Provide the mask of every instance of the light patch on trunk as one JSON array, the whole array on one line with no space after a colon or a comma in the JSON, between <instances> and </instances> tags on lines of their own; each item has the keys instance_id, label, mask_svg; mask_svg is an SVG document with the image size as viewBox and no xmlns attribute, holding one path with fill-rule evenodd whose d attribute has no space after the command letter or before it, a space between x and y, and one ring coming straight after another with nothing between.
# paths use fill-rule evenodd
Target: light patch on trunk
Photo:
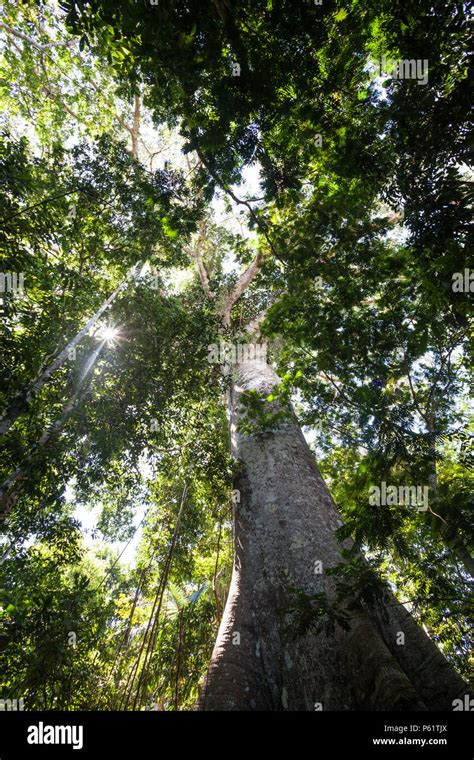
<instances>
[{"instance_id":1,"label":"light patch on trunk","mask_svg":"<svg viewBox=\"0 0 474 760\"><path fill-rule=\"evenodd\" d=\"M283 687L281 696L282 704L284 709L288 709L288 693L286 688L284 687Z\"/></svg>"},{"instance_id":2,"label":"light patch on trunk","mask_svg":"<svg viewBox=\"0 0 474 760\"><path fill-rule=\"evenodd\" d=\"M290 546L291 550L296 551L301 549L305 547L306 543L306 541L305 537L297 535L291 542Z\"/></svg>"}]
</instances>

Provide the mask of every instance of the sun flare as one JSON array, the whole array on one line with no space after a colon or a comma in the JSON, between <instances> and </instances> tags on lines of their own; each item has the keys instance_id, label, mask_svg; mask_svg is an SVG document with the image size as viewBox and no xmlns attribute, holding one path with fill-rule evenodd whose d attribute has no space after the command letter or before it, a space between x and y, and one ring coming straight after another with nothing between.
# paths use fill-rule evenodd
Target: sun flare
<instances>
[{"instance_id":1,"label":"sun flare","mask_svg":"<svg viewBox=\"0 0 474 760\"><path fill-rule=\"evenodd\" d=\"M117 344L120 336L120 332L118 328L112 325L105 325L97 332L97 337L103 341L109 346L113 346Z\"/></svg>"}]
</instances>

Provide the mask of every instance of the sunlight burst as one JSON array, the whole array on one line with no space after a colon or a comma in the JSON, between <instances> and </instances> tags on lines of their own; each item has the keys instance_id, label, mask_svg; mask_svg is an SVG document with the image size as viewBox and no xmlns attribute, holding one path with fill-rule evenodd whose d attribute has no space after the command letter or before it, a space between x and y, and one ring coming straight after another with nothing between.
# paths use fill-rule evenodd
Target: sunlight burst
<instances>
[{"instance_id":1,"label":"sunlight burst","mask_svg":"<svg viewBox=\"0 0 474 760\"><path fill-rule=\"evenodd\" d=\"M116 345L118 341L120 336L120 332L118 328L109 324L104 326L97 332L96 336L100 339L105 342L107 346L112 347Z\"/></svg>"}]
</instances>

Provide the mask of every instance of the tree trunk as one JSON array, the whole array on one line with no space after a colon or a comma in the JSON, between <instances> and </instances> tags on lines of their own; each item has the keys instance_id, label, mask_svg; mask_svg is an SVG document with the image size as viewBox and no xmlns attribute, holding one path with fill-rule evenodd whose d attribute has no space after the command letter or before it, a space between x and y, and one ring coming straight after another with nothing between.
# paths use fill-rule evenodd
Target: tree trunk
<instances>
[{"instance_id":1,"label":"tree trunk","mask_svg":"<svg viewBox=\"0 0 474 760\"><path fill-rule=\"evenodd\" d=\"M447 547L451 550L458 561L471 576L474 577L474 559L459 532L448 523L439 512L441 511L439 505L437 467L436 432L435 416L432 408L430 413L426 415L427 432L431 435L431 443L429 452L429 456L431 464L431 473L429 476L429 485L431 489L433 505L430 509L431 514L438 519L441 523L439 530L442 537Z\"/></svg>"},{"instance_id":2,"label":"tree trunk","mask_svg":"<svg viewBox=\"0 0 474 760\"><path fill-rule=\"evenodd\" d=\"M28 479L29 470L33 467L35 459L58 437L71 414L81 400L81 394L88 391L89 386L84 386L84 382L89 375L103 347L105 341L102 341L87 361L81 375L79 386L70 398L64 404L59 418L57 419L44 430L39 440L25 458L0 486L0 523L4 521L19 499L22 494L24 486Z\"/></svg>"},{"instance_id":3,"label":"tree trunk","mask_svg":"<svg viewBox=\"0 0 474 760\"><path fill-rule=\"evenodd\" d=\"M238 426L244 412L241 400L242 393L254 389L267 395L280 381L270 366L259 360L237 365L232 393L231 427L233 454L242 463L238 484L241 499L235 510L235 561L230 590L199 706L203 710L398 710L451 709L452 700L468 691L462 679L454 672L431 641L388 591L377 609L366 610L357 601L343 603L349 625L320 626L298 633L295 619L286 612L294 602L294 589L308 595L325 594L331 606L336 601L335 580L324 572L344 561L340 550L351 545L348 540L341 545L334 532L343 524L303 435L293 416L263 435L239 433ZM399 631L405 634L405 645L396 644Z\"/></svg>"}]
</instances>

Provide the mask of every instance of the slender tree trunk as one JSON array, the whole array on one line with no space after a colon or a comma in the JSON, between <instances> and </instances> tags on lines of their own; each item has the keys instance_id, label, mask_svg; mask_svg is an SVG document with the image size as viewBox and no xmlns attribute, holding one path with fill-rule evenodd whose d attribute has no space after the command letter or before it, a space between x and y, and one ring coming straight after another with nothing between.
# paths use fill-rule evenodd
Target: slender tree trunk
<instances>
[{"instance_id":1,"label":"slender tree trunk","mask_svg":"<svg viewBox=\"0 0 474 760\"><path fill-rule=\"evenodd\" d=\"M471 577L474 577L474 559L468 547L459 532L448 523L440 513L439 502L437 468L436 430L435 415L432 407L430 411L426 416L427 431L432 437L429 452L429 456L431 464L431 472L429 476L429 485L431 489L433 505L430 509L431 514L437 518L441 523L439 530L442 537L446 545L453 553L459 562Z\"/></svg>"},{"instance_id":2,"label":"slender tree trunk","mask_svg":"<svg viewBox=\"0 0 474 760\"><path fill-rule=\"evenodd\" d=\"M0 523L6 518L22 494L24 486L28 479L28 473L36 459L60 434L66 422L81 400L83 394L89 391L89 383L84 387L84 382L89 375L104 344L103 340L89 358L82 372L79 386L70 398L64 403L60 417L47 427L43 432L37 444L35 444L22 463L15 468L4 482L0 484Z\"/></svg>"},{"instance_id":3,"label":"slender tree trunk","mask_svg":"<svg viewBox=\"0 0 474 760\"><path fill-rule=\"evenodd\" d=\"M139 95L134 95L134 109L133 126L130 131L132 146L132 156L138 161L138 146L140 123L140 117L141 103Z\"/></svg>"},{"instance_id":4,"label":"slender tree trunk","mask_svg":"<svg viewBox=\"0 0 474 760\"><path fill-rule=\"evenodd\" d=\"M38 442L33 449L26 457L24 462L16 468L0 486L0 523L4 521L17 502L22 494L23 488L28 479L28 469L32 466L35 459L42 451L56 439L76 405L78 400L78 392L63 406L61 416L50 425L42 434Z\"/></svg>"},{"instance_id":5,"label":"slender tree trunk","mask_svg":"<svg viewBox=\"0 0 474 760\"><path fill-rule=\"evenodd\" d=\"M464 567L471 577L474 577L474 559L471 554L465 543L457 531L453 529L448 525L443 525L441 532L446 544L453 552L458 560Z\"/></svg>"},{"instance_id":6,"label":"slender tree trunk","mask_svg":"<svg viewBox=\"0 0 474 760\"><path fill-rule=\"evenodd\" d=\"M308 595L325 594L331 605L336 599L334 578L324 572L344 561L335 531L343 524L295 418L288 419L264 435L244 434L237 427L243 416L242 393L254 389L267 394L280 380L265 362L251 360L236 367L232 398L231 428L233 452L242 465L238 483L241 501L236 507L234 568L229 595L199 705L202 710L397 710L451 709L452 700L466 693L466 686L407 612L388 592L375 610L363 609L359 603L344 603L349 626L315 627L298 634L294 619L286 613L294 602L294 589ZM397 643L400 631L406 636L404 646Z\"/></svg>"},{"instance_id":7,"label":"slender tree trunk","mask_svg":"<svg viewBox=\"0 0 474 760\"><path fill-rule=\"evenodd\" d=\"M48 381L52 374L64 364L70 353L78 344L84 336L96 323L105 311L113 302L119 293L127 286L130 279L138 270L139 264L136 264L130 271L124 280L94 314L87 323L75 336L58 355L50 365L44 369L31 385L19 394L11 403L5 411L0 423L0 436L6 433L22 413L26 411L33 398L37 395Z\"/></svg>"}]
</instances>

